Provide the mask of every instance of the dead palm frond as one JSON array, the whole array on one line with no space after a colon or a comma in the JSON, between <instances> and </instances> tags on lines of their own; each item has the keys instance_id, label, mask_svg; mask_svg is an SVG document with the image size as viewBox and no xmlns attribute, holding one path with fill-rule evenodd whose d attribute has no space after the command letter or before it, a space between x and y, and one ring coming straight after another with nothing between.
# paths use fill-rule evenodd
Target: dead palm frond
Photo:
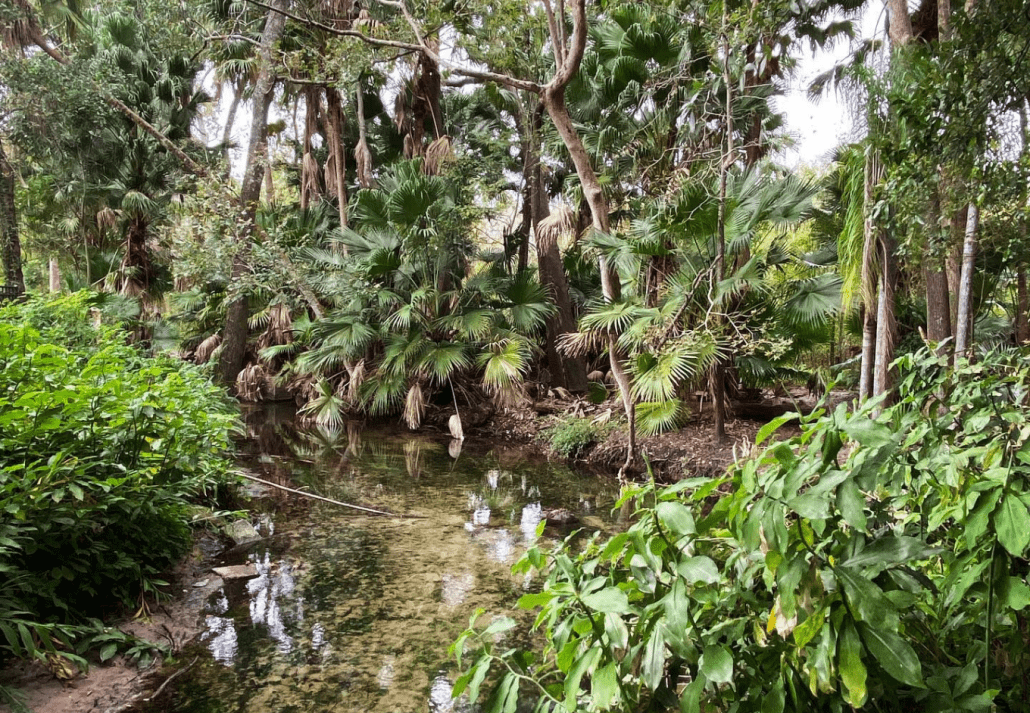
<instances>
[{"instance_id":1,"label":"dead palm frond","mask_svg":"<svg viewBox=\"0 0 1030 713\"><path fill-rule=\"evenodd\" d=\"M426 149L425 160L423 164L423 169L426 175L433 176L439 175L444 166L454 158L453 146L451 138L445 134L432 142Z\"/></svg>"},{"instance_id":2,"label":"dead palm frond","mask_svg":"<svg viewBox=\"0 0 1030 713\"><path fill-rule=\"evenodd\" d=\"M403 419L408 427L413 430L418 429L425 411L426 401L426 395L420 383L416 382L410 386L405 400L405 404L403 412Z\"/></svg>"},{"instance_id":3,"label":"dead palm frond","mask_svg":"<svg viewBox=\"0 0 1030 713\"><path fill-rule=\"evenodd\" d=\"M562 203L554 209L548 217L540 221L537 227L536 237L539 250L546 250L551 244L557 244L562 237L568 237L573 239L569 242L575 242L576 216L574 212L568 205Z\"/></svg>"},{"instance_id":4,"label":"dead palm frond","mask_svg":"<svg viewBox=\"0 0 1030 713\"><path fill-rule=\"evenodd\" d=\"M241 371L237 377L236 384L236 390L238 398L244 401L256 402L261 400L261 394L267 375L263 367L259 364L252 364Z\"/></svg>"},{"instance_id":5,"label":"dead palm frond","mask_svg":"<svg viewBox=\"0 0 1030 713\"><path fill-rule=\"evenodd\" d=\"M307 151L302 158L301 173L301 201L305 205L317 200L320 194L320 169L318 164L311 153ZM327 163L327 183L332 182L334 188L329 190L330 194L335 195L335 173L328 170L328 161Z\"/></svg>"},{"instance_id":6,"label":"dead palm frond","mask_svg":"<svg viewBox=\"0 0 1030 713\"><path fill-rule=\"evenodd\" d=\"M355 153L356 171L359 183L364 188L369 189L374 187L374 182L372 174L373 167L371 151L365 138L361 138L358 143L355 149Z\"/></svg>"},{"instance_id":7,"label":"dead palm frond","mask_svg":"<svg viewBox=\"0 0 1030 713\"><path fill-rule=\"evenodd\" d=\"M196 349L194 359L197 364L203 364L208 362L222 343L222 339L221 335L216 333L208 337L201 342Z\"/></svg>"}]
</instances>

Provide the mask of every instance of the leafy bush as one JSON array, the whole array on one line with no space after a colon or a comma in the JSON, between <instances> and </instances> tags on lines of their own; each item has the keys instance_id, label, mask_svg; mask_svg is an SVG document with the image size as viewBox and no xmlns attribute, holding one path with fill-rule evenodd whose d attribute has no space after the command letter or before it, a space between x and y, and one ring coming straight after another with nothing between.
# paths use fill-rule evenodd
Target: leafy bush
<instances>
[{"instance_id":1,"label":"leafy bush","mask_svg":"<svg viewBox=\"0 0 1030 713\"><path fill-rule=\"evenodd\" d=\"M981 363L950 368L946 359L925 352L899 360L901 376L895 406L872 402L853 412L844 406L803 419L802 435L772 446L719 479L690 479L661 490L649 484L626 489L619 504L636 503L636 521L628 531L576 550L567 543L549 552L531 548L515 569L545 573L542 591L523 596L520 607L539 610L534 624L547 640L542 652L517 651L493 641L494 634L514 626L512 619L496 619L486 631L467 630L453 648L460 659L466 646L477 645L481 651L454 690L477 696L484 680L497 681L488 711L514 710L517 697L532 684L539 710L654 710L677 706L682 710L791 711L950 711L1027 710L1028 618L1027 554L1030 543L1030 382L1025 351L990 355ZM784 417L761 429L759 443L786 421Z\"/></svg>"},{"instance_id":2,"label":"leafy bush","mask_svg":"<svg viewBox=\"0 0 1030 713\"><path fill-rule=\"evenodd\" d=\"M54 635L74 636L74 629L51 630L54 623L80 625L88 614L100 613L117 603L131 605L163 584L158 575L186 551L189 543L189 503L216 497L229 472L230 434L236 419L231 405L199 369L169 358L149 358L125 343L125 334L114 327L90 327L87 296L77 295L52 303L36 301L0 309L0 571L6 583L0 597L0 649L22 656L44 654Z\"/></svg>"},{"instance_id":3,"label":"leafy bush","mask_svg":"<svg viewBox=\"0 0 1030 713\"><path fill-rule=\"evenodd\" d=\"M588 447L604 439L612 428L607 424L595 424L591 419L582 417L565 417L553 426L543 431L543 435L548 439L551 448L557 453L566 458L575 458L582 454Z\"/></svg>"}]
</instances>

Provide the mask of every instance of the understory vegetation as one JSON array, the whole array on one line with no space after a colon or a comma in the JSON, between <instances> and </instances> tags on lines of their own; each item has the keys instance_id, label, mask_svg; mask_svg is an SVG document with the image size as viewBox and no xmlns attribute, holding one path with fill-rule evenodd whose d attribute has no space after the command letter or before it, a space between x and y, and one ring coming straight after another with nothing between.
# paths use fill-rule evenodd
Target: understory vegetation
<instances>
[{"instance_id":1,"label":"understory vegetation","mask_svg":"<svg viewBox=\"0 0 1030 713\"><path fill-rule=\"evenodd\" d=\"M75 667L86 667L85 652L96 649L104 660L118 652L149 656L132 638L106 628L98 618L123 611L143 613L167 583L160 576L190 548L193 505L223 500L230 482L230 436L237 419L234 408L199 368L169 357L151 357L127 343L129 333L119 326L92 324L102 315L85 292L50 301L36 300L0 308L0 640L0 661L12 656L41 660L62 677L72 677Z\"/></svg>"},{"instance_id":2,"label":"understory vegetation","mask_svg":"<svg viewBox=\"0 0 1030 713\"><path fill-rule=\"evenodd\" d=\"M539 651L513 650L502 635L517 623L501 616L484 629L469 629L452 648L467 669L455 688L476 699L485 681L493 686L485 711L514 711L518 701L535 701L537 710L835 711L866 707L881 711L1022 711L1030 701L1027 683L1027 555L1030 542L1030 385L1025 350L991 353L975 364L948 365L948 360L925 350L900 360L895 404L874 400L853 411L845 405L802 418L802 435L771 445L718 479L688 478L668 488L645 484L625 488L620 502L636 509L635 525L611 538L592 537L585 547L570 540L552 550L530 549L514 569L542 578L539 591L521 597L520 606L537 612L534 624L547 641ZM758 436L760 444L791 417L770 422Z\"/></svg>"}]
</instances>

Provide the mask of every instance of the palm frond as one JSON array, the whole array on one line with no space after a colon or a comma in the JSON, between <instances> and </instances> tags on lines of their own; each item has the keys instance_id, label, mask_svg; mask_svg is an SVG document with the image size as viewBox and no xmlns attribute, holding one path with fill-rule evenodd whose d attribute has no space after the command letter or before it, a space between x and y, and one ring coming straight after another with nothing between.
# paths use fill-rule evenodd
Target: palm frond
<instances>
[{"instance_id":1,"label":"palm frond","mask_svg":"<svg viewBox=\"0 0 1030 713\"><path fill-rule=\"evenodd\" d=\"M685 422L688 412L683 401L679 399L669 399L664 401L636 403L636 427L639 433L644 436L649 436L677 429Z\"/></svg>"}]
</instances>

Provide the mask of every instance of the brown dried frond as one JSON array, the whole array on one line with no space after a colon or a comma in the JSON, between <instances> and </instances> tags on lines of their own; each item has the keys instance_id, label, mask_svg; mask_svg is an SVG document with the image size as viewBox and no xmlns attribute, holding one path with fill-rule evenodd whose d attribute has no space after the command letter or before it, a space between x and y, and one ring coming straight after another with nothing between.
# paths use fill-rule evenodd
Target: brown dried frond
<instances>
[{"instance_id":1,"label":"brown dried frond","mask_svg":"<svg viewBox=\"0 0 1030 713\"><path fill-rule=\"evenodd\" d=\"M308 205L313 201L317 201L320 194L320 168L317 162L311 153L307 151L302 158L301 171L301 201L302 205Z\"/></svg>"},{"instance_id":2,"label":"brown dried frond","mask_svg":"<svg viewBox=\"0 0 1030 713\"><path fill-rule=\"evenodd\" d=\"M541 250L544 250L553 244L557 244L561 236L573 236L576 228L576 215L570 207L563 203L552 211L548 217L540 221L536 230L537 243Z\"/></svg>"},{"instance_id":3,"label":"brown dried frond","mask_svg":"<svg viewBox=\"0 0 1030 713\"><path fill-rule=\"evenodd\" d=\"M109 207L105 207L96 213L96 220L98 227L104 230L112 229L117 225L118 215L117 211Z\"/></svg>"},{"instance_id":4,"label":"brown dried frond","mask_svg":"<svg viewBox=\"0 0 1030 713\"><path fill-rule=\"evenodd\" d=\"M237 395L240 400L253 402L260 401L261 397L261 391L266 379L266 374L264 368L259 364L252 364L241 371L237 377L236 382L236 389Z\"/></svg>"},{"instance_id":5,"label":"brown dried frond","mask_svg":"<svg viewBox=\"0 0 1030 713\"><path fill-rule=\"evenodd\" d=\"M351 403L357 403L360 397L360 389L365 380L366 374L366 369L365 360L363 359L352 365L346 365L348 376L346 396L347 401Z\"/></svg>"},{"instance_id":6,"label":"brown dried frond","mask_svg":"<svg viewBox=\"0 0 1030 713\"><path fill-rule=\"evenodd\" d=\"M517 407L529 404L531 400L528 395L523 384L514 382L505 386L491 390L494 403L498 408L502 409L512 407Z\"/></svg>"},{"instance_id":7,"label":"brown dried frond","mask_svg":"<svg viewBox=\"0 0 1030 713\"><path fill-rule=\"evenodd\" d=\"M43 39L42 32L31 7L26 0L13 0L13 7L10 13L17 19L11 19L0 26L0 44L4 49L21 50L37 43Z\"/></svg>"},{"instance_id":8,"label":"brown dried frond","mask_svg":"<svg viewBox=\"0 0 1030 713\"><path fill-rule=\"evenodd\" d=\"M412 384L406 396L405 405L403 412L403 419L408 427L413 430L418 429L425 411L426 401L425 393L420 384L417 382Z\"/></svg>"},{"instance_id":9,"label":"brown dried frond","mask_svg":"<svg viewBox=\"0 0 1030 713\"><path fill-rule=\"evenodd\" d=\"M608 342L606 335L599 331L590 331L586 332L570 332L559 335L556 342L557 349L560 353L573 358L587 356L594 352L600 351L606 347Z\"/></svg>"},{"instance_id":10,"label":"brown dried frond","mask_svg":"<svg viewBox=\"0 0 1030 713\"><path fill-rule=\"evenodd\" d=\"M362 137L359 141L355 149L355 153L356 171L359 182L363 188L372 188L374 184L372 173L372 155L366 140Z\"/></svg>"},{"instance_id":11,"label":"brown dried frond","mask_svg":"<svg viewBox=\"0 0 1030 713\"><path fill-rule=\"evenodd\" d=\"M398 133L408 133L407 129L409 117L409 112L407 92L403 90L398 92L394 104L394 121Z\"/></svg>"},{"instance_id":12,"label":"brown dried frond","mask_svg":"<svg viewBox=\"0 0 1030 713\"><path fill-rule=\"evenodd\" d=\"M258 350L273 346L288 344L293 342L292 316L287 306L283 304L277 304L269 307L267 311L267 327L258 339Z\"/></svg>"},{"instance_id":13,"label":"brown dried frond","mask_svg":"<svg viewBox=\"0 0 1030 713\"><path fill-rule=\"evenodd\" d=\"M410 133L404 135L403 144L403 151L405 158L409 159L414 157L416 154L416 148L415 143Z\"/></svg>"},{"instance_id":14,"label":"brown dried frond","mask_svg":"<svg viewBox=\"0 0 1030 713\"><path fill-rule=\"evenodd\" d=\"M451 138L445 135L434 141L427 147L425 157L423 168L425 174L431 176L439 175L442 168L450 161L454 158L453 146Z\"/></svg>"}]
</instances>

